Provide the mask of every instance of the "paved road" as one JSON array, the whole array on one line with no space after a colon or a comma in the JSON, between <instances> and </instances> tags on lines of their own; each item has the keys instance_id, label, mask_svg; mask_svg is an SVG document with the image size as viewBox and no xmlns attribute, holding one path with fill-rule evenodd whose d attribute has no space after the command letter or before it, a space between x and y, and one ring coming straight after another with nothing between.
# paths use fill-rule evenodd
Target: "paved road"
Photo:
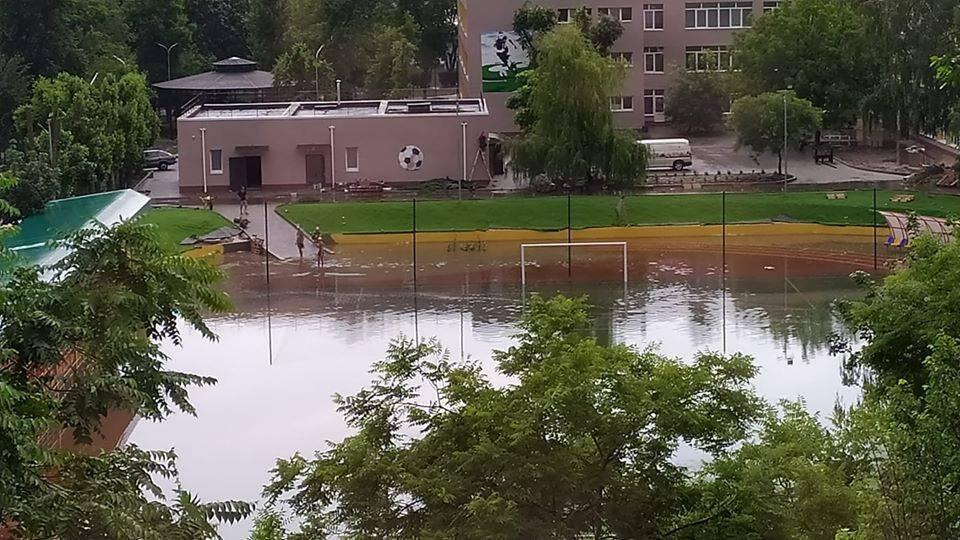
<instances>
[{"instance_id":1,"label":"paved road","mask_svg":"<svg viewBox=\"0 0 960 540\"><path fill-rule=\"evenodd\" d=\"M247 217L250 221L247 233L262 238L267 238L265 223L269 225L269 251L278 258L285 259L299 259L299 252L296 246L296 228L280 216L276 211L278 203L266 203L266 221L264 217L264 206L262 202L250 205ZM231 221L240 216L239 203L230 203L215 204L213 209ZM304 256L305 261L316 261L317 250L308 238L305 243Z\"/></svg>"},{"instance_id":2,"label":"paved road","mask_svg":"<svg viewBox=\"0 0 960 540\"><path fill-rule=\"evenodd\" d=\"M168 171L154 171L152 178L146 180L138 189L148 193L152 200L172 200L180 198L178 164L174 164Z\"/></svg>"},{"instance_id":3,"label":"paved road","mask_svg":"<svg viewBox=\"0 0 960 540\"><path fill-rule=\"evenodd\" d=\"M732 171L730 172L757 170L776 171L778 158L775 154L764 154L755 159L747 149L736 150L735 139L731 134L711 137L690 138L694 157L693 171L709 173ZM791 152L788 156L788 172L797 177L797 182L806 184L835 183L855 181L867 182L890 181L902 178L903 176L863 171L838 163L832 166L814 164L812 150L804 152Z\"/></svg>"}]
</instances>

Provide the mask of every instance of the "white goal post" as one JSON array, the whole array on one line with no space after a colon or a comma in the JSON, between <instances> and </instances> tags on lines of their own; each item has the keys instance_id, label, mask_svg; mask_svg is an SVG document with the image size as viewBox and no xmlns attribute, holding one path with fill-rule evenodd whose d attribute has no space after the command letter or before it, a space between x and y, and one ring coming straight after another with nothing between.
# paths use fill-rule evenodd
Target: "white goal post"
<instances>
[{"instance_id":1,"label":"white goal post","mask_svg":"<svg viewBox=\"0 0 960 540\"><path fill-rule=\"evenodd\" d=\"M628 263L627 242L582 242L580 243L549 243L521 244L521 271L522 285L526 287L526 250L529 248L547 248L570 247L608 247L615 246L622 247L623 261L623 281L626 286L628 279Z\"/></svg>"}]
</instances>

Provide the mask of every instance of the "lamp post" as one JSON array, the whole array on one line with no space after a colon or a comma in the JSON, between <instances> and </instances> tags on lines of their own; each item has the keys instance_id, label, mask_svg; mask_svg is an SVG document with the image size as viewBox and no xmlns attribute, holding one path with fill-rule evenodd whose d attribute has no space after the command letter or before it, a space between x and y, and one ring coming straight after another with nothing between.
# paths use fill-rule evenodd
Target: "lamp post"
<instances>
[{"instance_id":1,"label":"lamp post","mask_svg":"<svg viewBox=\"0 0 960 540\"><path fill-rule=\"evenodd\" d=\"M173 49L177 47L180 43L175 43L169 46L167 46L158 42L157 45L166 51L167 61L167 80L170 80L172 78L171 73L171 53Z\"/></svg>"},{"instance_id":2,"label":"lamp post","mask_svg":"<svg viewBox=\"0 0 960 540\"><path fill-rule=\"evenodd\" d=\"M321 45L317 50L315 54L315 76L316 98L319 102L320 99L320 93L319 70L319 62L320 56L325 46L326 45Z\"/></svg>"}]
</instances>

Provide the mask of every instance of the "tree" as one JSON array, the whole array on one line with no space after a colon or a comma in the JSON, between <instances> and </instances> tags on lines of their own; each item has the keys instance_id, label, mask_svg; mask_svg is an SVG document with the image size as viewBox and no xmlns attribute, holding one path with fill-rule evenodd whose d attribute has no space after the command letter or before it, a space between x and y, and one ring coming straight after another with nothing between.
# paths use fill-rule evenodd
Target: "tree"
<instances>
[{"instance_id":1,"label":"tree","mask_svg":"<svg viewBox=\"0 0 960 540\"><path fill-rule=\"evenodd\" d=\"M384 94L388 97L403 97L406 93L406 89L416 86L417 76L422 72L417 62L420 55L415 44L420 42L420 31L411 17L407 16L400 26L383 26L379 28L374 39L373 56L366 79L366 88Z\"/></svg>"},{"instance_id":2,"label":"tree","mask_svg":"<svg viewBox=\"0 0 960 540\"><path fill-rule=\"evenodd\" d=\"M0 51L9 56L20 56L33 74L53 75L61 68L59 61L66 46L64 41L67 30L63 25L62 13L65 7L63 0L39 0L32 2L25 2L21 0L0 0Z\"/></svg>"},{"instance_id":3,"label":"tree","mask_svg":"<svg viewBox=\"0 0 960 540\"><path fill-rule=\"evenodd\" d=\"M921 132L933 133L950 126L952 106L960 99L960 89L937 84L935 71L930 67L930 58L956 49L954 27L957 6L955 0L872 0L864 3L868 16L868 28L880 62L875 78L878 82L864 103L872 118L879 119L885 126L898 128L903 136Z\"/></svg>"},{"instance_id":4,"label":"tree","mask_svg":"<svg viewBox=\"0 0 960 540\"><path fill-rule=\"evenodd\" d=\"M519 38L521 47L530 53L531 66L535 68L537 50L535 44L536 36L545 34L554 28L557 24L557 11L538 5L528 3L517 9L514 14L513 21L513 28Z\"/></svg>"},{"instance_id":5,"label":"tree","mask_svg":"<svg viewBox=\"0 0 960 540\"><path fill-rule=\"evenodd\" d=\"M751 29L735 35L736 62L753 94L793 88L799 97L808 100L824 111L824 122L830 126L842 127L854 123L861 115L864 100L877 82L877 52L868 30L868 22L863 5L852 0L791 0L755 21Z\"/></svg>"},{"instance_id":6,"label":"tree","mask_svg":"<svg viewBox=\"0 0 960 540\"><path fill-rule=\"evenodd\" d=\"M748 96L737 99L732 106L731 115L731 123L737 134L737 145L750 147L754 152L761 153L767 151L778 153L778 171L782 174L784 143L789 147L799 145L801 141L811 136L822 126L822 113L807 100L798 98L793 92L777 93L770 92L754 96ZM785 131L784 126L785 108L787 125L786 134L788 140L784 141Z\"/></svg>"},{"instance_id":7,"label":"tree","mask_svg":"<svg viewBox=\"0 0 960 540\"><path fill-rule=\"evenodd\" d=\"M197 50L194 35L196 30L188 18L184 0L130 0L125 3L127 19L134 37L133 44L140 68L146 71L149 82L163 81L196 72L207 67L209 58L204 58ZM170 47L176 44L176 48L171 50L169 56L169 75L168 72L168 52L161 46Z\"/></svg>"},{"instance_id":8,"label":"tree","mask_svg":"<svg viewBox=\"0 0 960 540\"><path fill-rule=\"evenodd\" d=\"M409 14L414 22L420 29L421 37L418 49L420 53L419 63L423 66L436 66L438 61L442 62L448 71L457 71L457 30L456 23L457 7L456 3L448 0L397 0L397 12Z\"/></svg>"},{"instance_id":9,"label":"tree","mask_svg":"<svg viewBox=\"0 0 960 540\"><path fill-rule=\"evenodd\" d=\"M31 83L26 66L18 56L8 56L0 51L0 148L5 147L14 133L13 114L17 107L29 96Z\"/></svg>"},{"instance_id":10,"label":"tree","mask_svg":"<svg viewBox=\"0 0 960 540\"><path fill-rule=\"evenodd\" d=\"M155 139L159 130L159 121L150 101L150 94L143 75L129 73L119 78L109 75L99 78L95 84L75 76L62 74L54 80L42 78L37 81L30 101L22 106L16 113L18 132L25 145L43 149L52 148L51 162L56 166L61 164L61 158L69 158L64 167L74 173L82 173L78 179L71 178L63 185L71 190L64 195L93 192L124 187L127 180L140 170L143 152ZM91 179L89 174L91 164L95 169L96 184L92 185L73 183Z\"/></svg>"},{"instance_id":11,"label":"tree","mask_svg":"<svg viewBox=\"0 0 960 540\"><path fill-rule=\"evenodd\" d=\"M286 20L283 0L250 0L250 9L246 21L246 27L250 50L263 69L272 69L278 57L282 54L284 47L283 43Z\"/></svg>"},{"instance_id":12,"label":"tree","mask_svg":"<svg viewBox=\"0 0 960 540\"><path fill-rule=\"evenodd\" d=\"M918 389L929 383L929 375L924 364L932 348L942 335L960 340L960 325L955 316L960 310L960 299L949 284L959 277L953 265L960 260L960 245L954 242L942 247L931 237L923 237L913 240L905 268L877 282L861 274L859 279L868 292L863 300L839 303L844 320L861 336L868 339L863 346L851 351L850 364L868 368L881 386L896 386L902 379ZM841 344L844 349L850 349L849 344Z\"/></svg>"},{"instance_id":13,"label":"tree","mask_svg":"<svg viewBox=\"0 0 960 540\"><path fill-rule=\"evenodd\" d=\"M308 87L312 89L317 86L320 92L328 92L333 86L334 76L331 66L322 58L317 58L314 52L308 49L306 45L299 43L279 57L274 68L274 86L289 86L301 88Z\"/></svg>"},{"instance_id":14,"label":"tree","mask_svg":"<svg viewBox=\"0 0 960 540\"><path fill-rule=\"evenodd\" d=\"M610 97L619 93L624 77L624 67L601 56L575 26L560 26L541 38L538 66L528 74L529 91L519 94L525 100L524 123L530 126L513 145L513 166L517 172L529 179L544 174L551 179L581 187L621 187L643 177L645 169L645 154L636 142L634 136L615 127L610 107ZM511 107L518 106L515 100Z\"/></svg>"},{"instance_id":15,"label":"tree","mask_svg":"<svg viewBox=\"0 0 960 540\"><path fill-rule=\"evenodd\" d=\"M176 481L175 456L167 452L146 452L133 447L97 455L58 450L42 442L49 429L66 429L80 443L88 442L108 410L129 410L151 420L162 420L175 409L194 413L187 394L190 385L215 383L212 379L167 370L159 342L180 343L181 323L214 339L201 314L222 311L229 305L224 295L213 288L221 272L205 263L168 254L148 226L130 223L110 228L93 226L59 242L69 255L51 267L20 267L7 274L0 287L0 340L3 344L0 374L0 450L0 523L13 526L23 538L112 538L120 540L217 538L214 521L234 521L250 514L250 506L240 502L203 503L178 487L169 500L153 481L152 474Z\"/></svg>"},{"instance_id":16,"label":"tree","mask_svg":"<svg viewBox=\"0 0 960 540\"><path fill-rule=\"evenodd\" d=\"M454 362L435 344L419 344L402 339L392 344L386 360L375 365L377 380L369 389L336 401L356 433L309 460L299 456L279 461L267 493L278 499L290 494L292 507L303 520L305 536L407 537L416 538L542 538L547 537L646 538L664 535L687 524L679 519L688 497L686 471L671 459L681 441L714 452L741 438L759 410L748 382L756 371L748 357L700 354L688 364L664 357L653 350L601 345L589 335L590 325L583 300L534 298L522 319L516 347L494 354L499 373L516 382L502 387L491 384L475 361Z\"/></svg>"},{"instance_id":17,"label":"tree","mask_svg":"<svg viewBox=\"0 0 960 540\"><path fill-rule=\"evenodd\" d=\"M771 411L764 420L757 441L747 443L737 450L714 460L701 471L701 500L694 510L704 515L719 511L722 515L699 531L694 531L690 538L707 537L715 539L790 539L799 538L833 540L838 531L855 527L857 523L856 493L844 471L844 458L836 431L826 429L816 417L807 412L802 402L783 402L778 412Z\"/></svg>"},{"instance_id":18,"label":"tree","mask_svg":"<svg viewBox=\"0 0 960 540\"><path fill-rule=\"evenodd\" d=\"M196 38L198 46L204 55L219 59L235 56L246 57L250 56L249 41L246 36L245 18L249 9L249 0L187 0L185 5L188 20L196 27Z\"/></svg>"},{"instance_id":19,"label":"tree","mask_svg":"<svg viewBox=\"0 0 960 540\"><path fill-rule=\"evenodd\" d=\"M8 179L13 181L4 184L0 191L0 196L20 211L20 216L27 217L42 211L46 203L59 197L61 190L59 171L51 166L48 154L40 154L32 150L21 152L15 145L5 151L3 157L3 162L7 170Z\"/></svg>"},{"instance_id":20,"label":"tree","mask_svg":"<svg viewBox=\"0 0 960 540\"><path fill-rule=\"evenodd\" d=\"M677 69L672 76L672 80L665 111L667 116L687 133L712 131L723 121L723 113L729 108L730 96L725 87L725 75L714 71L699 72Z\"/></svg>"}]
</instances>

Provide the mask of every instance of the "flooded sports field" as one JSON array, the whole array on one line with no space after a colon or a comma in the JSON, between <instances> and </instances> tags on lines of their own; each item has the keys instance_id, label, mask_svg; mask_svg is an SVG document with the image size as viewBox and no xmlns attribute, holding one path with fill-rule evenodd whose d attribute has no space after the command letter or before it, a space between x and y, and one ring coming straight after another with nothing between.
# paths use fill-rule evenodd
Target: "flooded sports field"
<instances>
[{"instance_id":1,"label":"flooded sports field","mask_svg":"<svg viewBox=\"0 0 960 540\"><path fill-rule=\"evenodd\" d=\"M369 369L396 336L439 339L454 358L466 356L489 362L491 351L509 347L526 298L533 294L587 295L591 303L595 335L600 341L645 347L656 343L665 354L688 359L699 350L742 352L754 357L761 370L754 385L767 401L804 398L810 408L828 415L837 399L850 403L860 391L845 384L841 358L829 355L829 335L844 331L830 310L833 300L860 295L848 276L856 270L873 270L873 244L857 239L814 236L781 238L764 246L751 241L717 238L642 240L628 241L627 282L623 280L623 247L534 248L527 256L526 287L521 281L519 242L454 241L418 245L415 280L412 244L402 240L392 245L342 245L324 259L321 271L311 253L306 260L271 261L269 286L264 260L249 254L231 254L222 262L235 311L209 321L221 340L214 344L188 332L181 348L168 347L170 369L217 377L217 386L194 389L191 395L199 416L177 415L160 424L141 421L134 427L129 441L146 448L177 449L184 487L206 499L257 499L276 458L299 452L309 454L350 433L331 401L334 393L353 394L370 381ZM244 539L250 523L222 528L225 539Z\"/></svg>"}]
</instances>

